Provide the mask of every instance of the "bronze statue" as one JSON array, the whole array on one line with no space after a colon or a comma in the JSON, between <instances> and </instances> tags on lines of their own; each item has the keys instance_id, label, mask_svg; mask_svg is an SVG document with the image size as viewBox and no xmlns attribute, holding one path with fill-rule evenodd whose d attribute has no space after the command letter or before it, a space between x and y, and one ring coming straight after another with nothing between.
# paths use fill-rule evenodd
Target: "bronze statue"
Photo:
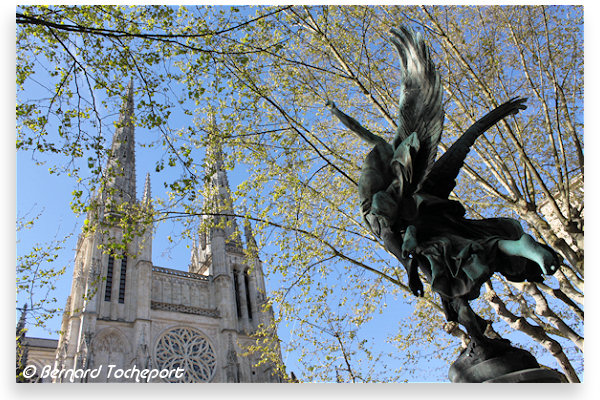
<instances>
[{"instance_id":1,"label":"bronze statue","mask_svg":"<svg viewBox=\"0 0 600 400\"><path fill-rule=\"evenodd\" d=\"M465 327L475 345L489 352L507 346L508 341L490 338L483 335L488 323L472 310L468 302L479 297L481 285L498 272L511 281L542 281L542 274L553 274L560 265L561 259L550 247L539 243L525 233L517 221L507 218L467 219L462 204L447 197L455 186L457 176L471 147L477 138L499 121L526 108L524 98L514 98L497 107L475 123L439 158L435 160L443 123L442 90L440 78L422 36L407 28L391 30L391 41L397 48L402 68L398 126L391 144L362 126L354 119L341 111L330 100L327 104L333 114L350 130L374 146L364 161L358 187L363 217L370 230L383 241L385 246L406 268L410 290L417 296L423 296L423 286L419 277L418 270L424 275L434 291L440 295L447 320L458 322Z\"/></svg>"}]
</instances>

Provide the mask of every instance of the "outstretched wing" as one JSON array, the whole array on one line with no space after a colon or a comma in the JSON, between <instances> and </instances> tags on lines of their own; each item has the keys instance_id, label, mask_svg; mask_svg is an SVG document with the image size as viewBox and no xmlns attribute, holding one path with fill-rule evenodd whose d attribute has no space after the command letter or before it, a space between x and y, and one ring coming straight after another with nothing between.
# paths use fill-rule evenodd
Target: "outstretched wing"
<instances>
[{"instance_id":1,"label":"outstretched wing","mask_svg":"<svg viewBox=\"0 0 600 400\"><path fill-rule=\"evenodd\" d=\"M504 118L527 108L524 102L528 99L515 97L504 103L488 113L469 127L435 163L431 168L428 174L422 182L418 190L442 198L447 198L456 185L456 178L472 145L474 144L477 138L494 125Z\"/></svg>"},{"instance_id":2,"label":"outstretched wing","mask_svg":"<svg viewBox=\"0 0 600 400\"><path fill-rule=\"evenodd\" d=\"M392 35L391 41L397 48L401 64L401 88L400 93L398 127L392 145L394 149L398 149L411 135L417 134L407 141L412 142L418 139L418 151L412 153L410 157L404 157L408 163L405 167L411 170L411 180L414 187L424 178L435 159L438 145L440 141L444 115L442 104L442 90L440 77L431 58L429 49L420 33L415 33L412 29L405 27L400 28L391 30Z\"/></svg>"}]
</instances>

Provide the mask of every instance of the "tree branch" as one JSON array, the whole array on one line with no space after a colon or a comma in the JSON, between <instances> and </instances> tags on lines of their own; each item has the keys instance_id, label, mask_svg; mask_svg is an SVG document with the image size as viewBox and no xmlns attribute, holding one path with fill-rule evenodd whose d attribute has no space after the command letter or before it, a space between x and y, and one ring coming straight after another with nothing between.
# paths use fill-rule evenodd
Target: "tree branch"
<instances>
[{"instance_id":1,"label":"tree branch","mask_svg":"<svg viewBox=\"0 0 600 400\"><path fill-rule=\"evenodd\" d=\"M489 280L485 285L487 290L486 295L486 299L499 316L502 319L512 328L520 331L526 334L545 348L555 357L570 382L580 382L575 370L568 358L564 353L561 345L555 340L549 337L541 327L532 325L525 319L517 316L508 310L506 306L494 290Z\"/></svg>"}]
</instances>

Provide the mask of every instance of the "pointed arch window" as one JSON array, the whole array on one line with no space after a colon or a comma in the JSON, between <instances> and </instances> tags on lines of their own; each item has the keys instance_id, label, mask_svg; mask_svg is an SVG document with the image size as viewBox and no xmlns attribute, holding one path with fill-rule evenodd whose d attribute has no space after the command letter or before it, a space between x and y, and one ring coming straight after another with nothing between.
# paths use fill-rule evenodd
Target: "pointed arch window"
<instances>
[{"instance_id":1,"label":"pointed arch window","mask_svg":"<svg viewBox=\"0 0 600 400\"><path fill-rule=\"evenodd\" d=\"M110 254L108 258L107 273L106 278L105 295L104 300L107 301L111 301L112 287L113 280L114 264L114 258L113 254Z\"/></svg>"},{"instance_id":2,"label":"pointed arch window","mask_svg":"<svg viewBox=\"0 0 600 400\"><path fill-rule=\"evenodd\" d=\"M120 278L119 287L119 300L118 298L119 303L123 304L125 299L126 278L127 264L127 257L128 256L124 255L121 262Z\"/></svg>"},{"instance_id":3,"label":"pointed arch window","mask_svg":"<svg viewBox=\"0 0 600 400\"><path fill-rule=\"evenodd\" d=\"M240 288L239 285L239 280L237 274L237 273L234 269L233 273L234 285L235 296L236 306L237 318L241 318L242 313L241 312L241 303L239 293Z\"/></svg>"},{"instance_id":4,"label":"pointed arch window","mask_svg":"<svg viewBox=\"0 0 600 400\"><path fill-rule=\"evenodd\" d=\"M253 318L252 313L251 297L250 293L249 276L249 270L246 270L244 274L244 281L246 292L246 302L248 314L248 318L251 319Z\"/></svg>"}]
</instances>

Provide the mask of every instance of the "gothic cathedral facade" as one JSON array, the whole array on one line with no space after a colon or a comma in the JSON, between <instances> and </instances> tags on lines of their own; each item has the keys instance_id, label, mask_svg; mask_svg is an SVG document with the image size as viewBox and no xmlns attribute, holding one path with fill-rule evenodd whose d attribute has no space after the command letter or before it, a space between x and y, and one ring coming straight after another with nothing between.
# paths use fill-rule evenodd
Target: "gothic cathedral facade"
<instances>
[{"instance_id":1,"label":"gothic cathedral facade","mask_svg":"<svg viewBox=\"0 0 600 400\"><path fill-rule=\"evenodd\" d=\"M118 221L118 210L133 205L140 210L152 206L150 180L147 174L142 200L137 200L136 191L133 85L130 83L114 136L107 169L114 172L110 182L98 197L98 216L104 223L103 233L82 233L77 243L71 292L65 308L58 342L46 339L28 338L28 364L37 364L39 369L51 362L56 370L104 368L98 376L89 376L75 381L96 382L122 382L135 381L132 377L118 376L114 371L131 369L184 370L183 374L152 378L153 382L282 382L280 377L271 364L256 366L259 357L255 354L247 355L243 347L254 342L250 335L262 324L269 324L273 319L272 311L265 307L265 281L250 224L244 223L245 245L241 239L236 221L230 218L199 233L192 247L191 261L187 272L155 266L152 260L153 226L149 227L126 243L126 251L107 251L100 248L110 238L122 239L123 229L113 221ZM217 155L209 185L214 193L212 200L224 207L231 201L227 176L222 166L222 158ZM53 360L43 359L52 354Z\"/></svg>"}]
</instances>

